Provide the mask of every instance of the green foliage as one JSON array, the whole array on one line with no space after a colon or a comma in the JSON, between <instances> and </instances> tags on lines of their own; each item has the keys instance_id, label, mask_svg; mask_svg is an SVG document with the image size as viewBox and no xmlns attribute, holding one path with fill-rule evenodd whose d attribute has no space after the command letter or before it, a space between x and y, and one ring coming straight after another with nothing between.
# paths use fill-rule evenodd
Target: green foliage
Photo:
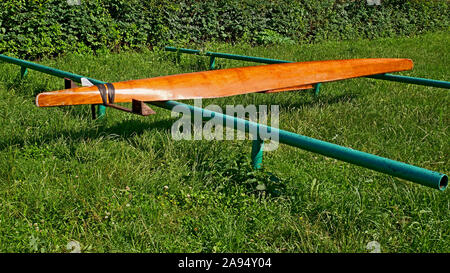
<instances>
[{"instance_id":1,"label":"green foliage","mask_svg":"<svg viewBox=\"0 0 450 273\"><path fill-rule=\"evenodd\" d=\"M80 53L126 49L135 49L170 44L202 43L209 41L222 41L229 42L244 41L261 45L361 38L370 38L417 34L426 31L447 28L449 21L448 1L393 0L383 1L382 6L369 6L363 1L329 0L322 1L310 0L289 1L237 0L210 0L206 1L188 0L174 2L159 0L144 1L134 0L81 0L81 5L69 5L66 0L36 0L32 1L3 0L0 4L0 52L7 52L20 57L33 58L70 52Z\"/></svg>"}]
</instances>

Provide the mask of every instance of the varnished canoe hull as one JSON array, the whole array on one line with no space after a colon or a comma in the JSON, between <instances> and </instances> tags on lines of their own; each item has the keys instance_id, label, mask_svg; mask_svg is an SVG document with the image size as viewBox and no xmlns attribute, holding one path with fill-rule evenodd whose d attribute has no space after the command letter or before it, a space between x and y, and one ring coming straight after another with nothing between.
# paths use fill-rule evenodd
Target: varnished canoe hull
<instances>
[{"instance_id":1,"label":"varnished canoe hull","mask_svg":"<svg viewBox=\"0 0 450 273\"><path fill-rule=\"evenodd\" d=\"M206 71L119 82L113 83L115 90L115 97L114 102L130 102L134 99L144 101L157 101L223 97L258 92L278 92L299 89L311 88L313 84L391 72L409 70L413 68L413 62L408 59L351 59L349 60L341 60L319 61L265 65ZM66 89L58 91L40 93L36 98L36 105L41 107L88 104L99 104L103 102L97 86Z\"/></svg>"}]
</instances>

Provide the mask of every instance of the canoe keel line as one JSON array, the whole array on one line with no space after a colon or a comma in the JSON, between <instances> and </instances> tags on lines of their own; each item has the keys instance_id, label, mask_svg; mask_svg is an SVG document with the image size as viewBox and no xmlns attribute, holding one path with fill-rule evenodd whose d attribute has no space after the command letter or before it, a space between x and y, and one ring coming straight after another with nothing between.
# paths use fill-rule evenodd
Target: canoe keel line
<instances>
[{"instance_id":1,"label":"canoe keel line","mask_svg":"<svg viewBox=\"0 0 450 273\"><path fill-rule=\"evenodd\" d=\"M413 65L412 61L408 59L362 59L279 64L206 71L113 83L108 83L7 56L0 54L0 60L22 66L21 70L28 68L63 78L67 78L78 82L89 81L88 86L76 87L69 82L68 89L57 91L40 93L36 98L36 105L42 107L87 104L98 104L133 113L147 115L155 113L143 102L149 102L156 106L171 110L178 105L188 109L193 114L201 114L203 120L205 116L221 118L225 124L239 125L235 129L247 131L251 128L258 128L262 127L279 133L279 142L370 169L414 182L443 191L448 186L448 176L444 174L337 145L235 117L177 102L172 99L186 99L223 97L251 93L266 93L290 91L312 88L316 84L333 81L373 75L377 76L389 72L403 71L412 69ZM118 102L132 102L132 110L116 104ZM262 139L252 141L260 143L255 148L261 147Z\"/></svg>"}]
</instances>

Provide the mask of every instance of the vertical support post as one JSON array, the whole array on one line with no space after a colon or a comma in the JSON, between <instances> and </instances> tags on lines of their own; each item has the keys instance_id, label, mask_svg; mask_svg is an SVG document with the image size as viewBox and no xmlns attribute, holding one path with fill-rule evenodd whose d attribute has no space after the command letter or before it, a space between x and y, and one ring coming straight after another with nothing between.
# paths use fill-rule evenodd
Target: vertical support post
<instances>
[{"instance_id":1,"label":"vertical support post","mask_svg":"<svg viewBox=\"0 0 450 273\"><path fill-rule=\"evenodd\" d=\"M96 113L96 105L91 105L91 107L92 119L95 120L97 118Z\"/></svg>"},{"instance_id":2,"label":"vertical support post","mask_svg":"<svg viewBox=\"0 0 450 273\"><path fill-rule=\"evenodd\" d=\"M65 89L75 88L79 86L78 85L70 79L66 78L64 78L64 83Z\"/></svg>"},{"instance_id":3,"label":"vertical support post","mask_svg":"<svg viewBox=\"0 0 450 273\"><path fill-rule=\"evenodd\" d=\"M215 67L215 56L211 56L210 59L210 70L214 69Z\"/></svg>"},{"instance_id":4,"label":"vertical support post","mask_svg":"<svg viewBox=\"0 0 450 273\"><path fill-rule=\"evenodd\" d=\"M28 71L27 67L23 66L21 66L20 76L22 80L28 73Z\"/></svg>"},{"instance_id":5,"label":"vertical support post","mask_svg":"<svg viewBox=\"0 0 450 273\"><path fill-rule=\"evenodd\" d=\"M317 83L314 87L314 92L315 96L318 96L319 95L321 83Z\"/></svg>"},{"instance_id":6,"label":"vertical support post","mask_svg":"<svg viewBox=\"0 0 450 273\"><path fill-rule=\"evenodd\" d=\"M258 137L257 139L252 141L252 149L251 154L252 164L254 169L260 169L262 168L263 152L264 141Z\"/></svg>"},{"instance_id":7,"label":"vertical support post","mask_svg":"<svg viewBox=\"0 0 450 273\"><path fill-rule=\"evenodd\" d=\"M106 113L106 107L103 105L98 105L97 107L97 111L98 113L97 118L102 118ZM94 107L91 109L95 109ZM93 116L94 118L94 113Z\"/></svg>"}]
</instances>

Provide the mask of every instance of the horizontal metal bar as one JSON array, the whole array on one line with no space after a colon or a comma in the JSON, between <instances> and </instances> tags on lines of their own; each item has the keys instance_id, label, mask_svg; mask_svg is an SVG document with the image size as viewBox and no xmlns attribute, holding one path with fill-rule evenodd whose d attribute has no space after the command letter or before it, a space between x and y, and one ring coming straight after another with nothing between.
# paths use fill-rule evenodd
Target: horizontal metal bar
<instances>
[{"instance_id":1,"label":"horizontal metal bar","mask_svg":"<svg viewBox=\"0 0 450 273\"><path fill-rule=\"evenodd\" d=\"M450 89L450 82L437 80L422 78L412 77L399 75L395 75L386 73L387 74L377 74L379 75L366 76L369 78L379 79L384 80L400 82L413 84L443 88Z\"/></svg>"},{"instance_id":2,"label":"horizontal metal bar","mask_svg":"<svg viewBox=\"0 0 450 273\"><path fill-rule=\"evenodd\" d=\"M165 49L165 51L177 52L189 54L199 54L202 52L199 50L190 49L180 48L170 47L166 46Z\"/></svg>"},{"instance_id":3,"label":"horizontal metal bar","mask_svg":"<svg viewBox=\"0 0 450 273\"><path fill-rule=\"evenodd\" d=\"M165 47L166 51L178 52L190 54L210 56L214 56L220 58L232 59L237 60L254 62L261 63L271 64L282 63L292 63L292 61L273 59L232 54L213 52L207 52L203 54L198 50L196 50L181 48L178 49L174 47ZM367 76L365 77L376 79L394 81L407 83L421 85L436 87L441 88L450 88L450 82L423 78L412 77L397 75L390 74L386 73L387 74L383 74Z\"/></svg>"},{"instance_id":4,"label":"horizontal metal bar","mask_svg":"<svg viewBox=\"0 0 450 273\"><path fill-rule=\"evenodd\" d=\"M230 54L224 53L210 52L206 52L205 55L208 56L214 56L214 57L230 59L237 60L254 62L259 63L273 64L286 63L293 63L290 61L286 61L274 59L258 57L245 56L241 55Z\"/></svg>"},{"instance_id":5,"label":"horizontal metal bar","mask_svg":"<svg viewBox=\"0 0 450 273\"><path fill-rule=\"evenodd\" d=\"M103 84L107 82L100 81L92 78L86 77L76 74L61 70L53 68L39 64L23 60L15 58L0 54L0 60L10 63L14 64L34 70L51 75L62 78L68 78L74 81L79 83L81 82L81 78L86 78L90 81L95 84Z\"/></svg>"},{"instance_id":6,"label":"horizontal metal bar","mask_svg":"<svg viewBox=\"0 0 450 273\"><path fill-rule=\"evenodd\" d=\"M213 52L208 51L203 53L199 50L188 49L184 48L166 47L165 48L166 51L177 52L189 54L207 56L211 56L221 58L237 60L248 61L260 63L272 64L285 63L292 63L292 61L287 61L275 59L248 56L232 54Z\"/></svg>"},{"instance_id":7,"label":"horizontal metal bar","mask_svg":"<svg viewBox=\"0 0 450 273\"><path fill-rule=\"evenodd\" d=\"M39 64L23 60L15 58L0 54L0 60L21 66L21 70L24 70L24 68L28 68L34 70L47 74L62 78L67 78L79 83L81 82L81 78L85 78L94 84L105 84L106 82L87 77L76 74L61 70L53 68ZM105 115L106 107L102 105L98 105L98 116L99 118Z\"/></svg>"},{"instance_id":8,"label":"horizontal metal bar","mask_svg":"<svg viewBox=\"0 0 450 273\"><path fill-rule=\"evenodd\" d=\"M260 128L274 134L278 133L279 137L279 142L295 147L337 159L397 177L418 183L422 185L441 190L445 190L448 183L448 179L447 175L386 158L348 148L327 142L264 125L215 112L182 103L170 101L164 102L149 102L152 104L167 109L172 110L175 106L180 105L189 109L192 114L197 114L203 117L208 117L208 119L216 117L222 119L225 126L232 125L235 129L244 128L246 132L259 132Z\"/></svg>"}]
</instances>

